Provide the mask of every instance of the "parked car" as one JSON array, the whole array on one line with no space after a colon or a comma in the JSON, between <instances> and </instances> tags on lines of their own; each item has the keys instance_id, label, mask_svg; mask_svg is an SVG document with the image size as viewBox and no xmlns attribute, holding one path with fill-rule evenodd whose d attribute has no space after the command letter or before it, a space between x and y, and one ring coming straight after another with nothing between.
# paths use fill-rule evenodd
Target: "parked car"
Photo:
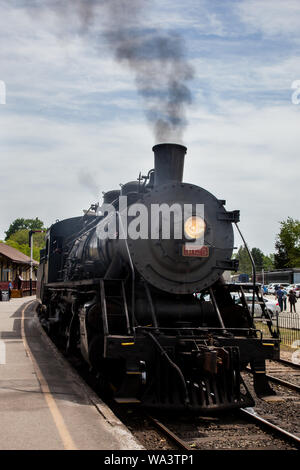
<instances>
[{"instance_id":1,"label":"parked car","mask_svg":"<svg viewBox=\"0 0 300 470\"><path fill-rule=\"evenodd\" d=\"M285 290L289 285L289 283L281 283L280 286L282 286Z\"/></svg>"},{"instance_id":2,"label":"parked car","mask_svg":"<svg viewBox=\"0 0 300 470\"><path fill-rule=\"evenodd\" d=\"M268 295L269 291L268 293L268 286L264 285L261 285L261 289L263 294L266 295Z\"/></svg>"},{"instance_id":3,"label":"parked car","mask_svg":"<svg viewBox=\"0 0 300 470\"><path fill-rule=\"evenodd\" d=\"M300 296L300 284L296 284L295 287L296 296L299 298Z\"/></svg>"},{"instance_id":4,"label":"parked car","mask_svg":"<svg viewBox=\"0 0 300 470\"><path fill-rule=\"evenodd\" d=\"M263 297L263 299L266 305L266 307L270 314L273 316L280 313L280 308L277 300L274 300ZM259 317L263 314L262 313L261 305L260 305L257 300L254 304L254 316ZM251 311L252 305L252 301L253 297L251 293L245 293L246 300L248 305ZM243 304L239 295L234 294L234 296L236 304Z\"/></svg>"},{"instance_id":5,"label":"parked car","mask_svg":"<svg viewBox=\"0 0 300 470\"><path fill-rule=\"evenodd\" d=\"M270 285L269 283L268 289L268 293L271 294L275 294L276 290L277 289L274 289L279 287L279 284L278 283L274 284L276 283L271 283Z\"/></svg>"},{"instance_id":6,"label":"parked car","mask_svg":"<svg viewBox=\"0 0 300 470\"><path fill-rule=\"evenodd\" d=\"M291 284L289 285L284 289L288 292L287 293L291 292L289 291L293 289L294 291L294 286L295 285Z\"/></svg>"},{"instance_id":7,"label":"parked car","mask_svg":"<svg viewBox=\"0 0 300 470\"><path fill-rule=\"evenodd\" d=\"M286 292L287 290L288 295L290 291L293 290L294 290L294 291L296 295L296 297L300 297L300 284L291 284L286 287L285 288Z\"/></svg>"},{"instance_id":8,"label":"parked car","mask_svg":"<svg viewBox=\"0 0 300 470\"><path fill-rule=\"evenodd\" d=\"M269 299L265 297L263 297L263 299L266 305L267 310L268 310L272 317L280 313L280 308L277 300ZM262 313L261 305L260 305L257 300L254 305L254 316L257 317L261 317ZM245 293L245 297L251 312L252 304L252 298L253 298L251 293ZM238 293L231 293L231 294L234 299L236 304L242 304L241 298ZM204 296L199 293L195 294L194 295L198 298L202 297L202 299L206 301L210 301L210 296L209 294L205 294Z\"/></svg>"},{"instance_id":9,"label":"parked car","mask_svg":"<svg viewBox=\"0 0 300 470\"><path fill-rule=\"evenodd\" d=\"M293 287L294 293L295 291L296 297L298 297L299 299L300 295L300 284L294 284Z\"/></svg>"}]
</instances>

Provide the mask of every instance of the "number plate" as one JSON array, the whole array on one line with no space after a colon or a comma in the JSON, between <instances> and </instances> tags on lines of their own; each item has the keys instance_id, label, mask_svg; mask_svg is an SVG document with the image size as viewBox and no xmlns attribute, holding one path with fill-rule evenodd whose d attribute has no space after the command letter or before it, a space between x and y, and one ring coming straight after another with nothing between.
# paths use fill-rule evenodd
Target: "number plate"
<instances>
[{"instance_id":1,"label":"number plate","mask_svg":"<svg viewBox=\"0 0 300 470\"><path fill-rule=\"evenodd\" d=\"M196 246L192 244L189 245L187 244L182 247L182 254L183 256L194 257L208 257L209 255L209 247L207 246Z\"/></svg>"}]
</instances>

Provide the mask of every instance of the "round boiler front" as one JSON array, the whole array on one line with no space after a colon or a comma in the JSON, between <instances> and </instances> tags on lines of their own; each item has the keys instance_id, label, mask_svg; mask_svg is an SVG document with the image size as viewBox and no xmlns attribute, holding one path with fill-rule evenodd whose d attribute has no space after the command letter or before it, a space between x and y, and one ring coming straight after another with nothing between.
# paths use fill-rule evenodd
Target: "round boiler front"
<instances>
[{"instance_id":1,"label":"round boiler front","mask_svg":"<svg viewBox=\"0 0 300 470\"><path fill-rule=\"evenodd\" d=\"M134 266L141 276L155 287L167 292L179 294L188 294L208 287L218 280L224 271L222 262L231 260L233 245L233 233L232 224L226 218L226 211L220 201L207 191L197 186L185 183L171 183L156 188L150 193L146 194L140 202L144 204L147 209L148 239L132 239L128 237L128 246ZM194 242L184 234L184 207L191 207L194 212L196 204L202 205L205 231L203 240L197 238ZM175 204L182 209L182 234L181 238L175 238L174 233L178 237L178 232L171 227L169 236L162 231L162 224L163 216L157 217L158 209L163 204L170 207ZM129 235L130 233L130 217L128 221ZM174 222L171 215L170 221ZM191 217L189 211L187 216Z\"/></svg>"}]
</instances>

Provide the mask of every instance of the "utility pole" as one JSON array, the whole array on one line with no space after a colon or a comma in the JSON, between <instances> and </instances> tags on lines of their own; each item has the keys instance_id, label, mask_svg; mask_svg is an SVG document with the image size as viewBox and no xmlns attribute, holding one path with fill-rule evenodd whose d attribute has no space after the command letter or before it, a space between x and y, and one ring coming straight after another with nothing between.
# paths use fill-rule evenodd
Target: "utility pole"
<instances>
[{"instance_id":1,"label":"utility pole","mask_svg":"<svg viewBox=\"0 0 300 470\"><path fill-rule=\"evenodd\" d=\"M33 237L32 239L33 234L38 232L40 233L45 231L43 230L30 230L29 233L29 237L30 255L30 296L32 296L32 283L33 265Z\"/></svg>"}]
</instances>

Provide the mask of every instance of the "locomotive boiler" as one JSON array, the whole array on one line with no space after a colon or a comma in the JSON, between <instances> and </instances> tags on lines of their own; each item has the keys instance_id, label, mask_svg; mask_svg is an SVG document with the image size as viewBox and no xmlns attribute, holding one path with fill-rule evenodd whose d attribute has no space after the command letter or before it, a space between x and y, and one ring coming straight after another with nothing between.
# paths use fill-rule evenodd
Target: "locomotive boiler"
<instances>
[{"instance_id":1,"label":"locomotive boiler","mask_svg":"<svg viewBox=\"0 0 300 470\"><path fill-rule=\"evenodd\" d=\"M68 354L80 354L118 402L140 403L144 406L168 409L189 409L200 413L236 407L252 406L254 402L239 372L247 365L251 365L256 393L260 395L273 394L265 376L265 358L277 358L279 348L277 334L260 295L259 287L254 284L251 291L260 303L271 335L267 342L255 327L253 315L244 295L245 286L224 283L223 272L237 269L237 261L232 259L234 243L233 225L239 222L239 211L226 211L224 202L202 188L182 181L186 146L165 143L154 146L154 167L148 174L105 193L102 206L82 216L60 221L51 226L46 235L46 249L42 250L38 278L39 317L42 323L52 337L61 343Z\"/></svg>"}]
</instances>

